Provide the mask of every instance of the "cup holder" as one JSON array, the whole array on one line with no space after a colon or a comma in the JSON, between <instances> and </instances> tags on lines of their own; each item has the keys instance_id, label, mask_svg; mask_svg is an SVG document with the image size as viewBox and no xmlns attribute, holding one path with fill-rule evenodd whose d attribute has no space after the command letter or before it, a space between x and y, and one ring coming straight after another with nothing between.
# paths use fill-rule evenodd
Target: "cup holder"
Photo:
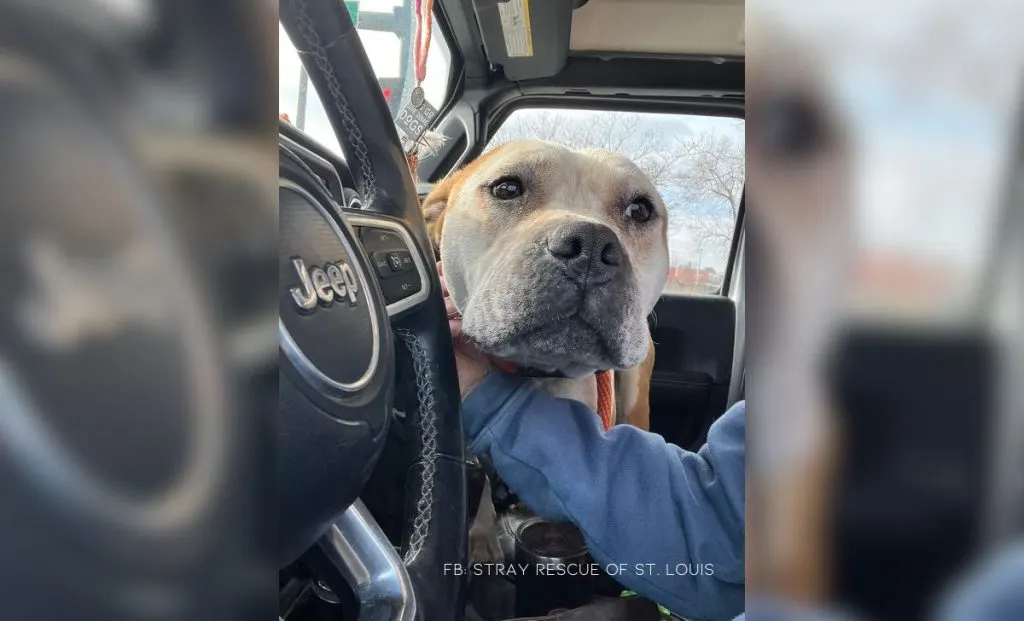
<instances>
[{"instance_id":1,"label":"cup holder","mask_svg":"<svg viewBox=\"0 0 1024 621\"><path fill-rule=\"evenodd\" d=\"M589 553L583 536L575 526L569 523L555 523L534 517L523 521L515 528L515 561L517 568L515 611L517 616L544 615L555 609L572 609L585 605L592 598L597 569Z\"/></svg>"}]
</instances>

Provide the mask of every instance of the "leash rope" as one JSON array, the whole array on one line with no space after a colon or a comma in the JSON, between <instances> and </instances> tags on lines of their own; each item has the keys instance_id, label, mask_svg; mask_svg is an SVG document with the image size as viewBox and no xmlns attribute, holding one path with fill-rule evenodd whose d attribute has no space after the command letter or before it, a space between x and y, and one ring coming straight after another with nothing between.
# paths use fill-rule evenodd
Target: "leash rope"
<instances>
[{"instance_id":1,"label":"leash rope","mask_svg":"<svg viewBox=\"0 0 1024 621\"><path fill-rule=\"evenodd\" d=\"M612 383L612 373L609 369L604 371L597 371L596 375L598 394L598 407L597 414L599 415L604 431L608 431L613 426L614 406Z\"/></svg>"}]
</instances>

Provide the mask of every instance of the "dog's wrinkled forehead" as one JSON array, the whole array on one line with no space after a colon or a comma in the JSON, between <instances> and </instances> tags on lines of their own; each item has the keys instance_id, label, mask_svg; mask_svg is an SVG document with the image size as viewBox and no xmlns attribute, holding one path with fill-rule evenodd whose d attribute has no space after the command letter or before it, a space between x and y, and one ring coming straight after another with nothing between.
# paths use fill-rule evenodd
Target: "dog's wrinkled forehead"
<instances>
[{"instance_id":1,"label":"dog's wrinkled forehead","mask_svg":"<svg viewBox=\"0 0 1024 621\"><path fill-rule=\"evenodd\" d=\"M468 182L473 186L482 186L505 177L520 179L531 194L531 203L551 203L561 209L573 211L608 207L609 202L626 204L637 196L647 197L655 202L659 201L656 189L648 177L634 162L615 152L599 149L573 149L554 143L537 140L524 140L505 145L492 152L477 166Z\"/></svg>"}]
</instances>

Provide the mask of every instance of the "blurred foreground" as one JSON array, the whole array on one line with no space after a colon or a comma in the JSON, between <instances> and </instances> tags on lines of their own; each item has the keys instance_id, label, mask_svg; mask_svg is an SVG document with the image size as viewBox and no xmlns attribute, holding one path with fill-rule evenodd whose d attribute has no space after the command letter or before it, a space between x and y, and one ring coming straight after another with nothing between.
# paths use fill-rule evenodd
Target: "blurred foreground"
<instances>
[{"instance_id":1,"label":"blurred foreground","mask_svg":"<svg viewBox=\"0 0 1024 621\"><path fill-rule=\"evenodd\" d=\"M0 193L0 564L0 618L13 621L72 619L253 619L254 606L274 611L275 568L265 563L260 541L273 520L262 505L270 479L259 475L268 460L269 417L276 407L276 110L276 2L59 0L0 0Z\"/></svg>"},{"instance_id":2,"label":"blurred foreground","mask_svg":"<svg viewBox=\"0 0 1024 621\"><path fill-rule=\"evenodd\" d=\"M1024 6L1017 2L810 3L793 0L753 0L747 3L747 162L750 220L747 261L748 401L751 445L748 486L748 615L767 619L774 603L806 611L843 610L860 618L895 618L1024 619L1024 558L1005 559L1024 527L1024 404L1020 382L1024 347L1021 165L1024 52L1019 43Z\"/></svg>"}]
</instances>

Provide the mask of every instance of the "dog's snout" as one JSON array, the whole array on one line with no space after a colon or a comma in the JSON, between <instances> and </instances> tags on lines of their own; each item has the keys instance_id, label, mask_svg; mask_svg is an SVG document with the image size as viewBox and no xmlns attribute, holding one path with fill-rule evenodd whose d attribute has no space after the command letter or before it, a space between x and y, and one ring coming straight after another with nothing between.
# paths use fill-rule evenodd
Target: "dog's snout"
<instances>
[{"instance_id":1,"label":"dog's snout","mask_svg":"<svg viewBox=\"0 0 1024 621\"><path fill-rule=\"evenodd\" d=\"M559 227L547 237L547 247L550 254L566 266L571 277L578 281L586 281L586 284L598 284L609 281L622 261L622 250L615 232L607 226L590 222L574 222Z\"/></svg>"}]
</instances>

